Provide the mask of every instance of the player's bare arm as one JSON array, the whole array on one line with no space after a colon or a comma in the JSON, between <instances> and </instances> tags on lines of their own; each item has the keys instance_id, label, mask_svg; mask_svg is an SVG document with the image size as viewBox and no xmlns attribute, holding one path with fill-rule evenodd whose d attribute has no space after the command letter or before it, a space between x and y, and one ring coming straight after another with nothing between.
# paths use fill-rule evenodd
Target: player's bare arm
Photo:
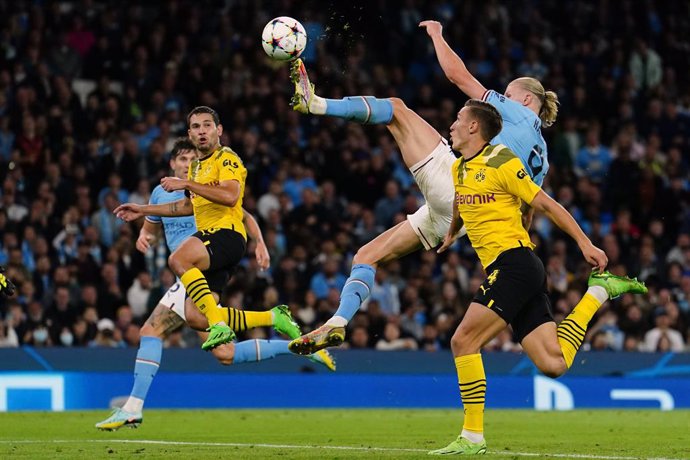
<instances>
[{"instance_id":1,"label":"player's bare arm","mask_svg":"<svg viewBox=\"0 0 690 460\"><path fill-rule=\"evenodd\" d=\"M142 253L144 253L150 248L151 244L157 240L160 234L162 228L162 224L152 222L145 220L143 225L141 229L135 246Z\"/></svg>"},{"instance_id":2,"label":"player's bare arm","mask_svg":"<svg viewBox=\"0 0 690 460\"><path fill-rule=\"evenodd\" d=\"M608 262L606 254L600 249L593 245L591 241L582 230L570 213L557 202L550 197L543 191L539 191L530 205L535 209L545 214L564 231L570 235L577 243L587 262L593 265L601 272L603 272Z\"/></svg>"},{"instance_id":3,"label":"player's bare arm","mask_svg":"<svg viewBox=\"0 0 690 460\"><path fill-rule=\"evenodd\" d=\"M425 28L428 35L431 37L438 60L447 78L469 97L479 99L485 94L486 88L470 73L462 59L455 53L442 36L442 25L437 21L427 20L421 22L419 26Z\"/></svg>"},{"instance_id":4,"label":"player's bare arm","mask_svg":"<svg viewBox=\"0 0 690 460\"><path fill-rule=\"evenodd\" d=\"M256 220L253 215L244 209L243 210L243 221L248 234L256 243L255 256L258 264L261 270L266 270L270 265L270 256L267 248L265 244L261 230Z\"/></svg>"},{"instance_id":5,"label":"player's bare arm","mask_svg":"<svg viewBox=\"0 0 690 460\"><path fill-rule=\"evenodd\" d=\"M522 222L524 228L529 232L533 221L534 213L534 208L527 204L523 202L521 206Z\"/></svg>"},{"instance_id":6,"label":"player's bare arm","mask_svg":"<svg viewBox=\"0 0 690 460\"><path fill-rule=\"evenodd\" d=\"M193 207L189 198L184 198L170 203L153 205L141 205L128 203L118 206L113 212L117 217L127 222L130 222L139 218L146 216L173 217L193 215Z\"/></svg>"},{"instance_id":7,"label":"player's bare arm","mask_svg":"<svg viewBox=\"0 0 690 460\"><path fill-rule=\"evenodd\" d=\"M187 190L208 200L215 203L230 207L235 206L240 197L241 191L240 181L234 180L221 181L218 185L202 184L190 180L171 177L161 178L161 185L165 190L169 192L177 190Z\"/></svg>"},{"instance_id":8,"label":"player's bare arm","mask_svg":"<svg viewBox=\"0 0 690 460\"><path fill-rule=\"evenodd\" d=\"M441 253L448 249L453 243L457 238L460 231L463 225L463 221L459 214L458 209L457 202L458 198L458 194L456 192L455 196L453 208L453 215L452 220L450 226L443 243L436 252Z\"/></svg>"}]
</instances>

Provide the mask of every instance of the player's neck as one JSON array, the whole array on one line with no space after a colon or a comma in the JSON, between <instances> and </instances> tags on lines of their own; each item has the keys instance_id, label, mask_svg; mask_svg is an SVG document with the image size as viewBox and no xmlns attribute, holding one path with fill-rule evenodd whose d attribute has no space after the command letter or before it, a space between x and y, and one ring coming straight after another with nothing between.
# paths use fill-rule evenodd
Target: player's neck
<instances>
[{"instance_id":1,"label":"player's neck","mask_svg":"<svg viewBox=\"0 0 690 460\"><path fill-rule=\"evenodd\" d=\"M479 155L485 148L487 146L491 144L481 139L476 141L472 141L460 151L464 159L467 161L472 159Z\"/></svg>"},{"instance_id":2,"label":"player's neck","mask_svg":"<svg viewBox=\"0 0 690 460\"><path fill-rule=\"evenodd\" d=\"M221 146L219 142L215 147L206 151L200 151L200 154L199 159L202 160L208 157L221 148Z\"/></svg>"}]
</instances>

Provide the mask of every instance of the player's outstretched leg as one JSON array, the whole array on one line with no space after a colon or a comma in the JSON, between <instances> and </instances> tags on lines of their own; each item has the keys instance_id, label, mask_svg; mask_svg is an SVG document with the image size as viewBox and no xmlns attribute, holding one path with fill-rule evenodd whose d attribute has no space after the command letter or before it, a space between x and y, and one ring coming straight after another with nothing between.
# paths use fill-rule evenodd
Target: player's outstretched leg
<instances>
[{"instance_id":1,"label":"player's outstretched leg","mask_svg":"<svg viewBox=\"0 0 690 460\"><path fill-rule=\"evenodd\" d=\"M234 354L231 361L226 364L236 364L268 360L280 355L292 354L288 348L289 341L281 340L252 339L236 343L234 346ZM336 364L334 358L325 350L321 350L316 353L307 356L312 362L322 365L331 371L336 371ZM222 353L225 344L215 349Z\"/></svg>"},{"instance_id":2,"label":"player's outstretched leg","mask_svg":"<svg viewBox=\"0 0 690 460\"><path fill-rule=\"evenodd\" d=\"M590 275L588 281L588 290L570 314L558 325L557 332L559 342L568 368L572 365L574 358L582 343L589 323L598 309L606 300L615 298L626 293L645 294L647 290L646 285L635 278L616 276L607 271L601 273L594 271Z\"/></svg>"},{"instance_id":3,"label":"player's outstretched leg","mask_svg":"<svg viewBox=\"0 0 690 460\"><path fill-rule=\"evenodd\" d=\"M305 67L300 58L293 62L291 69L291 77L295 87L295 92L291 103L294 110L307 114L322 115L337 117L364 124L385 124L395 139L400 149L404 161L407 167L413 170L423 165L427 158L441 142L441 135L423 119L413 111L407 107L401 99L397 98L382 99L371 96L354 96L341 99L327 99L316 95L313 85L310 81ZM450 155L450 149L446 146L444 152Z\"/></svg>"},{"instance_id":4,"label":"player's outstretched leg","mask_svg":"<svg viewBox=\"0 0 690 460\"><path fill-rule=\"evenodd\" d=\"M297 354L306 355L311 354L328 347L340 346L345 338L345 327L359 309L361 305L369 296L374 283L375 272L378 265L389 262L422 248L422 244L413 229L409 221L404 221L383 233L360 249L354 257L350 276L347 280L341 294L339 306L334 316L322 326L290 342L290 351Z\"/></svg>"}]
</instances>

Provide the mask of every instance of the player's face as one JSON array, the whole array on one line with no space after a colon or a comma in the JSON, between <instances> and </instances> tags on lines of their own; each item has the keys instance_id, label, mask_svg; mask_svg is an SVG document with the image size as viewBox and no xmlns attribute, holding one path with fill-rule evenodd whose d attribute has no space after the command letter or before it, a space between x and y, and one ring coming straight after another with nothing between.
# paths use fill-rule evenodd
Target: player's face
<instances>
[{"instance_id":1,"label":"player's face","mask_svg":"<svg viewBox=\"0 0 690 460\"><path fill-rule=\"evenodd\" d=\"M170 162L171 169L173 170L175 177L182 179L186 179L188 175L188 171L191 164L197 157L197 152L193 150L184 150L179 152L178 156Z\"/></svg>"},{"instance_id":2,"label":"player's face","mask_svg":"<svg viewBox=\"0 0 690 460\"><path fill-rule=\"evenodd\" d=\"M507 87L505 91L505 96L509 99L519 103L524 106L529 105L533 97L532 93L524 89L519 85L514 83L510 83Z\"/></svg>"},{"instance_id":3,"label":"player's face","mask_svg":"<svg viewBox=\"0 0 690 460\"><path fill-rule=\"evenodd\" d=\"M476 122L469 119L469 110L467 107L463 107L458 113L456 121L452 124L450 129L451 145L453 150L460 151L467 143L470 137L471 125Z\"/></svg>"},{"instance_id":4,"label":"player's face","mask_svg":"<svg viewBox=\"0 0 690 460\"><path fill-rule=\"evenodd\" d=\"M211 115L206 113L200 113L191 115L188 133L191 140L203 156L212 152L219 146L219 139L223 131L222 125L216 125Z\"/></svg>"}]
</instances>

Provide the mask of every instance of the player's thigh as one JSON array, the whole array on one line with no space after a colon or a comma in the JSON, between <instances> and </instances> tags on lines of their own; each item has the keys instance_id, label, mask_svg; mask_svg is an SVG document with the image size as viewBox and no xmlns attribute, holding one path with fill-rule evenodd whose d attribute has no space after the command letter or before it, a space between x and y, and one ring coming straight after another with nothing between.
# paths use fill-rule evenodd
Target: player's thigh
<instances>
[{"instance_id":1,"label":"player's thigh","mask_svg":"<svg viewBox=\"0 0 690 460\"><path fill-rule=\"evenodd\" d=\"M495 337L507 326L507 322L494 311L487 307L477 302L472 302L451 340L451 345L455 356L478 353L481 347Z\"/></svg>"},{"instance_id":2,"label":"player's thigh","mask_svg":"<svg viewBox=\"0 0 690 460\"><path fill-rule=\"evenodd\" d=\"M169 259L170 268L179 276L190 268L195 267L203 271L208 269L210 265L210 257L204 242L194 234L194 235L186 239L171 255Z\"/></svg>"},{"instance_id":3,"label":"player's thigh","mask_svg":"<svg viewBox=\"0 0 690 460\"><path fill-rule=\"evenodd\" d=\"M419 238L412 228L408 220L406 220L387 230L358 250L354 258L353 263L362 263L372 265L378 265L395 260L415 251L423 248Z\"/></svg>"},{"instance_id":4,"label":"player's thigh","mask_svg":"<svg viewBox=\"0 0 690 460\"><path fill-rule=\"evenodd\" d=\"M430 125L422 118L412 110L407 107L401 99L395 98L389 99L393 105L393 119L387 126L399 147L405 163L409 168L421 161L431 153L441 140L441 135Z\"/></svg>"}]
</instances>

